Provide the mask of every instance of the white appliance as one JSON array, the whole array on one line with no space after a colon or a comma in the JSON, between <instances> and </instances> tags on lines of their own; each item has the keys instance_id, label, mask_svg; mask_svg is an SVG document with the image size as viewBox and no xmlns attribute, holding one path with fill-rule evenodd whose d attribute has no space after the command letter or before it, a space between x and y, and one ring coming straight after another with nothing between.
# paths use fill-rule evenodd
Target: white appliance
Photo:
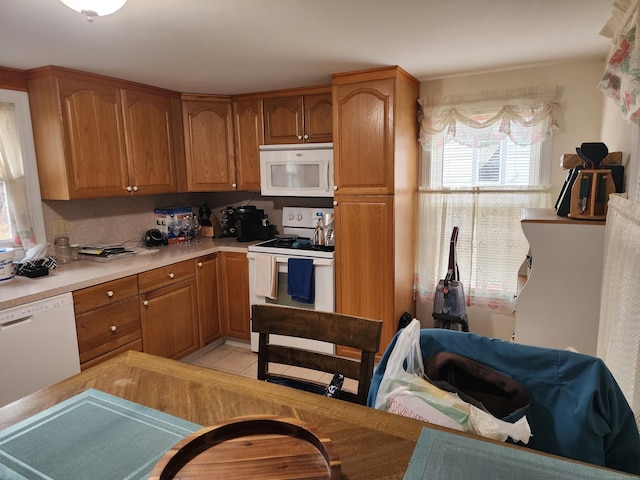
<instances>
[{"instance_id":1,"label":"white appliance","mask_svg":"<svg viewBox=\"0 0 640 480\"><path fill-rule=\"evenodd\" d=\"M327 213L333 214L333 209L287 207L283 209L283 237L270 240L249 246L247 256L249 260L249 288L251 305L268 303L331 312L335 312L334 247L312 246L309 241L320 218ZM287 293L288 261L291 257L312 259L314 268L314 283L315 287L313 304L297 302ZM278 289L276 300L256 295L256 283L255 260L257 254L275 255L278 273ZM270 335L270 342L282 345L290 345L327 353L335 353L335 346L329 343L276 335ZM251 332L251 350L258 351L258 333Z\"/></svg>"},{"instance_id":2,"label":"white appliance","mask_svg":"<svg viewBox=\"0 0 640 480\"><path fill-rule=\"evenodd\" d=\"M260 160L261 194L265 196L329 197L333 197L333 143L311 143L309 144L277 145L260 145Z\"/></svg>"},{"instance_id":3,"label":"white appliance","mask_svg":"<svg viewBox=\"0 0 640 480\"><path fill-rule=\"evenodd\" d=\"M61 295L0 311L0 407L67 378L80 372L80 365L72 293L66 293Z\"/></svg>"}]
</instances>

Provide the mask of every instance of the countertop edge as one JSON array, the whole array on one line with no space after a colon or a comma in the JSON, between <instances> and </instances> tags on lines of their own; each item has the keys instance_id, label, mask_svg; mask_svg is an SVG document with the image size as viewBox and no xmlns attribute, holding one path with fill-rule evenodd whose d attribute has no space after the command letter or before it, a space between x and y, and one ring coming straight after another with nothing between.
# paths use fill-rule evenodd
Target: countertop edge
<instances>
[{"instance_id":1,"label":"countertop edge","mask_svg":"<svg viewBox=\"0 0 640 480\"><path fill-rule=\"evenodd\" d=\"M99 262L85 259L80 261L61 265L47 276L35 278L16 276L9 282L0 286L0 311L32 302L93 286L102 283L133 275L164 266L194 259L208 255L223 252L246 253L248 246L259 242L239 242L234 238L227 238L215 239L203 238L201 244L160 246L157 253L128 256L106 262Z\"/></svg>"}]
</instances>

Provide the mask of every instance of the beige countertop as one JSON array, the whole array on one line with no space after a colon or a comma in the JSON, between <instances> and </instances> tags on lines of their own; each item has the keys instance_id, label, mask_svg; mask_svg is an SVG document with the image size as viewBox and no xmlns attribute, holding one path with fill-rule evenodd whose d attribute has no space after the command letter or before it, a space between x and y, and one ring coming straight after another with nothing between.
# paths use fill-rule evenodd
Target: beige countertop
<instances>
[{"instance_id":1,"label":"beige countertop","mask_svg":"<svg viewBox=\"0 0 640 480\"><path fill-rule=\"evenodd\" d=\"M231 252L246 253L248 246L259 242L238 242L236 238L201 238L202 244L161 246L154 254L137 254L102 262L84 259L78 261L60 265L46 276L35 278L16 276L9 282L0 286L0 310L5 309L60 294L77 290L134 274L213 253L226 251Z\"/></svg>"}]
</instances>

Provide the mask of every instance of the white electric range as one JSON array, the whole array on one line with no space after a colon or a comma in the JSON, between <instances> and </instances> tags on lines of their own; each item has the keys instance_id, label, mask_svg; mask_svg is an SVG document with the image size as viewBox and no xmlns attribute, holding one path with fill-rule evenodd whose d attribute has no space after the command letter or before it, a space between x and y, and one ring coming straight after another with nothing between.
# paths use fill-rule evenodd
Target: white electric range
<instances>
[{"instance_id":1,"label":"white electric range","mask_svg":"<svg viewBox=\"0 0 640 480\"><path fill-rule=\"evenodd\" d=\"M335 312L334 247L313 246L310 241L320 218L326 214L333 214L333 208L284 207L282 220L283 231L281 236L248 247L250 304L271 304L291 306L322 311ZM295 258L312 258L314 267L314 302L310 304L296 301L287 293L288 259ZM259 254L275 256L278 274L277 299L256 295L256 282L255 259ZM273 335L269 341L285 345L294 345L312 350L334 353L334 345L323 342L295 339L288 337ZM258 350L258 334L251 332L251 347L254 352Z\"/></svg>"}]
</instances>

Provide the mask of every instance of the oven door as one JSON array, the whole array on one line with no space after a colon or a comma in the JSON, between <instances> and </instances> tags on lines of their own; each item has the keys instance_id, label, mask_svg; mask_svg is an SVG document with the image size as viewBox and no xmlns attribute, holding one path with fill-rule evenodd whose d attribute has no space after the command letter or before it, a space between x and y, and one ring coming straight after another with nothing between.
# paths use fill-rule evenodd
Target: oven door
<instances>
[{"instance_id":1,"label":"oven door","mask_svg":"<svg viewBox=\"0 0 640 480\"><path fill-rule=\"evenodd\" d=\"M270 304L290 306L321 311L334 312L335 306L334 259L320 258L313 258L314 268L315 300L313 304L304 303L295 301L287 293L288 267L288 256L276 255L278 274L278 284L277 299L272 299L255 295L255 253L249 252L247 256L249 260L249 280L250 304ZM271 335L270 342L282 345L290 345L328 353L335 353L335 346L328 343L276 335ZM258 351L258 334L251 332L251 347L253 351ZM296 257L300 259L309 257Z\"/></svg>"}]
</instances>

